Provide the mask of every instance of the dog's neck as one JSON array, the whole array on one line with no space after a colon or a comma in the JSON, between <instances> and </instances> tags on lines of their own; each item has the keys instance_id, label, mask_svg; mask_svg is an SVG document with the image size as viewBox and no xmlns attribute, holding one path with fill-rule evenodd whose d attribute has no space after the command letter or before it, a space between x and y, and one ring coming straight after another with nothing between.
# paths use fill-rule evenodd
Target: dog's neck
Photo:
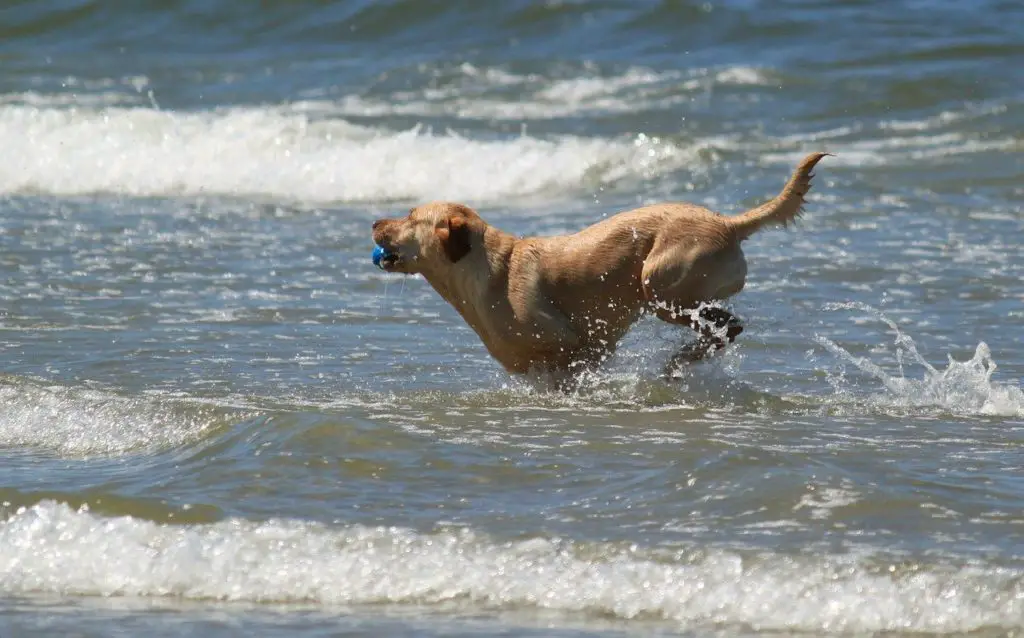
<instances>
[{"instance_id":1,"label":"dog's neck","mask_svg":"<svg viewBox=\"0 0 1024 638\"><path fill-rule=\"evenodd\" d=\"M447 265L444 272L423 272L424 276L434 289L460 313L476 329L481 318L471 315L476 301L494 292L495 285L507 284L509 264L517 237L488 225L483 233L474 239L470 252L457 263Z\"/></svg>"}]
</instances>

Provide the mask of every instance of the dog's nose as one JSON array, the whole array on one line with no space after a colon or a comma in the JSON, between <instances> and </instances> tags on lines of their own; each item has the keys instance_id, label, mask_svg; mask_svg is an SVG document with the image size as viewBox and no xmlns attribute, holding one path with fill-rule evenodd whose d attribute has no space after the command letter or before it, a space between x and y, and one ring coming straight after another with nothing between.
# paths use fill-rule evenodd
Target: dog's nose
<instances>
[{"instance_id":1,"label":"dog's nose","mask_svg":"<svg viewBox=\"0 0 1024 638\"><path fill-rule=\"evenodd\" d=\"M377 220L372 223L372 230L376 230L378 227L384 223L384 220Z\"/></svg>"}]
</instances>

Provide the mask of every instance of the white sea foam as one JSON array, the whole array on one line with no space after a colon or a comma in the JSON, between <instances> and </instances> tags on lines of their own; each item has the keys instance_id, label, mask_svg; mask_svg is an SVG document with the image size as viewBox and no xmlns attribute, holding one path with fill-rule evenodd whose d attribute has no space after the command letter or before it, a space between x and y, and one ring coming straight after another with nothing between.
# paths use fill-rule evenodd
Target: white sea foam
<instances>
[{"instance_id":1,"label":"white sea foam","mask_svg":"<svg viewBox=\"0 0 1024 638\"><path fill-rule=\"evenodd\" d=\"M502 120L539 120L581 115L614 114L675 107L719 86L765 85L769 77L758 68L742 66L698 70L686 73L674 70L658 71L642 67L632 67L616 74L603 74L588 68L570 77L551 77L534 74L517 74L497 69L482 69L465 63L459 70L460 78L443 87L412 91L398 91L382 96L347 95L334 102L314 101L305 103L308 108L336 110L347 115L374 116L401 115L426 116L453 116ZM515 99L509 99L507 91L515 89Z\"/></svg>"},{"instance_id":2,"label":"white sea foam","mask_svg":"<svg viewBox=\"0 0 1024 638\"><path fill-rule=\"evenodd\" d=\"M951 124L964 120L1004 113L1008 108L1007 104L995 102L984 102L982 103L968 103L961 109L952 111L947 110L934 115L918 119L897 119L879 122L879 129L894 131L923 131L946 127Z\"/></svg>"},{"instance_id":3,"label":"white sea foam","mask_svg":"<svg viewBox=\"0 0 1024 638\"><path fill-rule=\"evenodd\" d=\"M843 126L817 131L803 131L775 139L766 140L763 151L759 156L760 161L788 165L795 163L804 155L810 142L837 153L827 161L830 165L862 168L895 165L915 165L924 160L940 160L945 157L1015 151L1020 143L1011 135L994 135L953 127L963 121L987 117L1003 113L1008 108L1006 104L985 103L976 105L970 103L957 111L944 111L917 119L880 121L872 124L859 123L853 126Z\"/></svg>"},{"instance_id":4,"label":"white sea foam","mask_svg":"<svg viewBox=\"0 0 1024 638\"><path fill-rule=\"evenodd\" d=\"M799 556L705 548L652 552L599 543L580 544L543 538L502 542L466 529L426 534L395 527L327 526L298 521L251 522L234 519L206 525L164 525L128 517L106 518L51 501L15 511L0 527L0 595L18 595L35 592L65 595L132 596L260 602L300 602L330 605L373 604L445 605L445 609L497 608L581 613L602 617L664 619L684 628L745 626L768 631L904 631L961 632L1018 625L1024 611L1024 599L1019 596L1024 576L1019 570L989 566L933 563L906 568L905 561L866 554Z\"/></svg>"},{"instance_id":5,"label":"white sea foam","mask_svg":"<svg viewBox=\"0 0 1024 638\"><path fill-rule=\"evenodd\" d=\"M832 514L832 510L839 509L857 503L861 500L860 494L848 486L838 488L830 487L816 489L803 495L793 510L807 509L812 519L828 519Z\"/></svg>"},{"instance_id":6,"label":"white sea foam","mask_svg":"<svg viewBox=\"0 0 1024 638\"><path fill-rule=\"evenodd\" d=\"M845 362L851 364L879 382L884 388L884 393L876 398L877 403L902 407L938 407L955 413L1008 416L1024 416L1024 389L1013 383L997 382L992 378L997 368L989 348L984 342L978 344L972 357L965 361L957 361L948 356L948 364L944 369L933 366L921 355L913 339L877 309L861 303L829 304L826 309L839 310L853 310L865 313L887 326L895 335L896 358L900 369L894 375L868 358L855 356L832 340L821 336L817 336L818 343ZM917 367L921 372L921 378L907 377L908 370Z\"/></svg>"},{"instance_id":7,"label":"white sea foam","mask_svg":"<svg viewBox=\"0 0 1024 638\"><path fill-rule=\"evenodd\" d=\"M685 149L652 137L605 139L564 136L541 138L523 135L507 139L471 139L449 132L437 132L418 126L403 132L357 126L336 117L314 117L299 107L231 108L205 112L170 112L141 107L71 108L0 104L0 144L9 160L0 166L0 193L42 192L61 195L108 193L135 195L214 194L262 196L316 202L454 198L477 202L514 196L555 195L584 192L625 179L641 179L676 169L693 161L698 149Z\"/></svg>"},{"instance_id":8,"label":"white sea foam","mask_svg":"<svg viewBox=\"0 0 1024 638\"><path fill-rule=\"evenodd\" d=\"M1010 151L1016 147L1017 142L1009 136L1003 138L987 139L963 133L945 133L934 135L918 135L880 139L839 140L826 138L818 140L819 145L825 149L836 151L835 155L828 160L830 165L861 168L868 167L913 165L923 160L934 160L947 157ZM780 152L767 152L759 156L760 161L789 166L799 161L806 153L802 145L800 150ZM814 138L819 134L809 133L808 138Z\"/></svg>"},{"instance_id":9,"label":"white sea foam","mask_svg":"<svg viewBox=\"0 0 1024 638\"><path fill-rule=\"evenodd\" d=\"M769 84L769 76L762 70L754 67L744 66L734 66L719 70L713 74L714 81L721 84L759 86Z\"/></svg>"},{"instance_id":10,"label":"white sea foam","mask_svg":"<svg viewBox=\"0 0 1024 638\"><path fill-rule=\"evenodd\" d=\"M126 398L95 390L79 390L56 386L47 387L16 381L9 384L0 384L0 446L40 448L71 456L114 455L136 450L172 447L195 441L226 420L224 410L207 406L173 404L168 402Z\"/></svg>"},{"instance_id":11,"label":"white sea foam","mask_svg":"<svg viewBox=\"0 0 1024 638\"><path fill-rule=\"evenodd\" d=\"M86 93L69 93L53 94L28 91L23 93L0 94L0 105L49 108L64 106L69 107L87 107L130 106L145 103L145 98L122 91L101 91Z\"/></svg>"}]
</instances>

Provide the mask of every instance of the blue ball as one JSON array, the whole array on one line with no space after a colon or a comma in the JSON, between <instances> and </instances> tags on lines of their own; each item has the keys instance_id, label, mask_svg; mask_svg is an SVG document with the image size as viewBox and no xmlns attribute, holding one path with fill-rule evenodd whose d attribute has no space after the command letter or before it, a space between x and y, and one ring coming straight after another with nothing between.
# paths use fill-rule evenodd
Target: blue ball
<instances>
[{"instance_id":1,"label":"blue ball","mask_svg":"<svg viewBox=\"0 0 1024 638\"><path fill-rule=\"evenodd\" d=\"M381 266L381 260L389 254L384 248L378 245L374 249L372 253L372 261L374 265L380 268Z\"/></svg>"}]
</instances>

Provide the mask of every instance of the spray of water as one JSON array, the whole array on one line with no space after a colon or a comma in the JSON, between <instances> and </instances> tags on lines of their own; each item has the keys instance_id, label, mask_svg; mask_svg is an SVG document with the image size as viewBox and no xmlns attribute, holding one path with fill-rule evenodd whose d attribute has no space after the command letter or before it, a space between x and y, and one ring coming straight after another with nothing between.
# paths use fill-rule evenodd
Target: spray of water
<instances>
[{"instance_id":1,"label":"spray of water","mask_svg":"<svg viewBox=\"0 0 1024 638\"><path fill-rule=\"evenodd\" d=\"M831 339L817 334L816 342L844 362L850 364L882 384L885 393L873 399L877 404L904 407L935 407L955 413L1007 416L1024 416L1024 391L1017 385L992 381L997 368L987 344L981 341L968 361L956 361L950 355L945 369L931 365L922 355L913 339L901 330L898 325L879 310L863 303L850 302L826 305L825 310L853 310L866 313L887 326L895 335L894 344L897 369L895 374L891 374L869 358L854 355ZM833 378L833 383L841 393L846 391L845 381ZM919 368L924 372L918 379L911 375L911 370Z\"/></svg>"}]
</instances>

